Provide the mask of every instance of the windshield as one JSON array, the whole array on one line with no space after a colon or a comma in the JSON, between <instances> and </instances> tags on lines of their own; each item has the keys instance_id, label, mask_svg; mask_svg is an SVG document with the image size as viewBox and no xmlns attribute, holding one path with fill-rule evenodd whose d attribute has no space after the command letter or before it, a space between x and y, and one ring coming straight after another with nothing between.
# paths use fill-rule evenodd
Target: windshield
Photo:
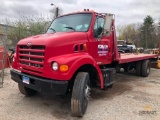
<instances>
[{"instance_id":1,"label":"windshield","mask_svg":"<svg viewBox=\"0 0 160 120\"><path fill-rule=\"evenodd\" d=\"M58 32L64 32L73 31L80 32L84 32L88 31L90 25L91 19L92 14L90 13L86 13L84 14L76 14L64 16L58 18L53 21L47 32L47 33Z\"/></svg>"}]
</instances>

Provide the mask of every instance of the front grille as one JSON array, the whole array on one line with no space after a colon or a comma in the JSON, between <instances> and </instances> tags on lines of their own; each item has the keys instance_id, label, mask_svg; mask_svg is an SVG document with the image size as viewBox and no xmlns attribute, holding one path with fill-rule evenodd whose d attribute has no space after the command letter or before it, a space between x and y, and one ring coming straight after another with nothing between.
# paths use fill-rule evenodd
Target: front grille
<instances>
[{"instance_id":1,"label":"front grille","mask_svg":"<svg viewBox=\"0 0 160 120\"><path fill-rule=\"evenodd\" d=\"M28 47L30 46L24 45L20 45L19 48L19 62L20 64L34 67L39 68L43 68L44 62L45 46L39 45L35 45Z\"/></svg>"}]
</instances>

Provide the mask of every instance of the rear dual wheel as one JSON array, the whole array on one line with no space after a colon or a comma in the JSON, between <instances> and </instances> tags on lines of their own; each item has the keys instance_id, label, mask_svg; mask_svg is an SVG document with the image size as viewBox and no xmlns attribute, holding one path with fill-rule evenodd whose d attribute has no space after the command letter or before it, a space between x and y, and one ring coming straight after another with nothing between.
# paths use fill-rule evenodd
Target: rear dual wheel
<instances>
[{"instance_id":1,"label":"rear dual wheel","mask_svg":"<svg viewBox=\"0 0 160 120\"><path fill-rule=\"evenodd\" d=\"M141 69L142 73L141 75L144 77L147 77L149 75L150 71L150 69L151 65L150 60L146 60L142 62L142 71Z\"/></svg>"},{"instance_id":2,"label":"rear dual wheel","mask_svg":"<svg viewBox=\"0 0 160 120\"><path fill-rule=\"evenodd\" d=\"M149 75L150 71L150 69L151 65L150 60L145 60L143 61L138 61L136 65L136 74L141 76L146 77Z\"/></svg>"},{"instance_id":3,"label":"rear dual wheel","mask_svg":"<svg viewBox=\"0 0 160 120\"><path fill-rule=\"evenodd\" d=\"M136 74L140 76L141 76L141 71L142 65L142 61L138 61L136 64Z\"/></svg>"},{"instance_id":4,"label":"rear dual wheel","mask_svg":"<svg viewBox=\"0 0 160 120\"><path fill-rule=\"evenodd\" d=\"M86 111L88 103L88 101L90 94L90 83L89 74L86 72L79 72L76 77L74 83L74 84L72 92L71 105L71 109L72 115L80 117L84 116L83 115Z\"/></svg>"}]
</instances>

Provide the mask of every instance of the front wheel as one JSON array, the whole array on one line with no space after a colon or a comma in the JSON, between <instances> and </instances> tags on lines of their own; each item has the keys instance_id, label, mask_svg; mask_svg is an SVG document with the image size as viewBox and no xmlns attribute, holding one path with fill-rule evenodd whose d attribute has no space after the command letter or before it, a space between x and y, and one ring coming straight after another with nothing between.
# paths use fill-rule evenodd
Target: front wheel
<instances>
[{"instance_id":1,"label":"front wheel","mask_svg":"<svg viewBox=\"0 0 160 120\"><path fill-rule=\"evenodd\" d=\"M18 83L18 86L19 90L23 95L28 96L32 96L38 93L37 92L37 91L31 89L26 87L23 85Z\"/></svg>"},{"instance_id":2,"label":"front wheel","mask_svg":"<svg viewBox=\"0 0 160 120\"><path fill-rule=\"evenodd\" d=\"M79 72L76 77L75 79L73 88L72 92L71 105L71 109L72 115L80 117L84 116L83 115L86 111L88 103L88 101L90 93L90 83L89 74L86 72Z\"/></svg>"}]
</instances>

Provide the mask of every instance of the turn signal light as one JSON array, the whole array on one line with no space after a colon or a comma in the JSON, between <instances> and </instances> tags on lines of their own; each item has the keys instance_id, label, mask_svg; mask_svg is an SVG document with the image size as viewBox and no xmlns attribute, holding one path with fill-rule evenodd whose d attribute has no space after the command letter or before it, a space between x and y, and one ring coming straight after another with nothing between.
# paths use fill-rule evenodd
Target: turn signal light
<instances>
[{"instance_id":1,"label":"turn signal light","mask_svg":"<svg viewBox=\"0 0 160 120\"><path fill-rule=\"evenodd\" d=\"M68 70L68 66L66 65L61 65L60 67L60 71L63 72L69 71Z\"/></svg>"},{"instance_id":2,"label":"turn signal light","mask_svg":"<svg viewBox=\"0 0 160 120\"><path fill-rule=\"evenodd\" d=\"M160 70L160 60L158 60L158 64L157 66Z\"/></svg>"},{"instance_id":3,"label":"turn signal light","mask_svg":"<svg viewBox=\"0 0 160 120\"><path fill-rule=\"evenodd\" d=\"M87 51L85 50L87 50L87 45L85 44L83 44L83 50Z\"/></svg>"}]
</instances>

